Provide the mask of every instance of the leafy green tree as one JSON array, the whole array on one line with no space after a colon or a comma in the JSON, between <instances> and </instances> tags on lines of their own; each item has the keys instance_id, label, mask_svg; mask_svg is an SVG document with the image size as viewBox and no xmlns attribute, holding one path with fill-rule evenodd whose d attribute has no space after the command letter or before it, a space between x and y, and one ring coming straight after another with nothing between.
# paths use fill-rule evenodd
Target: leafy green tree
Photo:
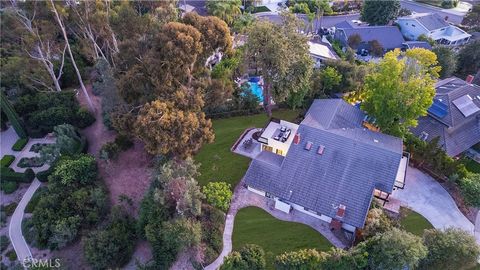
<instances>
[{"instance_id":1,"label":"leafy green tree","mask_svg":"<svg viewBox=\"0 0 480 270\"><path fill-rule=\"evenodd\" d=\"M203 188L203 192L206 196L207 202L225 212L229 209L231 199L233 194L231 190L231 185L224 182L210 182L205 186Z\"/></svg>"},{"instance_id":2,"label":"leafy green tree","mask_svg":"<svg viewBox=\"0 0 480 270\"><path fill-rule=\"evenodd\" d=\"M1 91L0 98L1 98L0 103L1 101L1 111L5 114L12 125L15 131L20 138L25 138L28 136L27 135L24 128L22 123L19 117L5 95L3 91Z\"/></svg>"},{"instance_id":3,"label":"leafy green tree","mask_svg":"<svg viewBox=\"0 0 480 270\"><path fill-rule=\"evenodd\" d=\"M444 231L433 229L424 231L423 241L428 250L428 255L421 262L421 269L462 269L466 267L473 266L477 263L478 258L480 255L480 248L476 243L475 238L467 232L460 229L449 228Z\"/></svg>"},{"instance_id":4,"label":"leafy green tree","mask_svg":"<svg viewBox=\"0 0 480 270\"><path fill-rule=\"evenodd\" d=\"M372 208L368 212L364 228L362 230L362 235L366 238L374 236L379 233L383 233L390 230L394 226L388 216L384 213L382 209L378 208Z\"/></svg>"},{"instance_id":5,"label":"leafy green tree","mask_svg":"<svg viewBox=\"0 0 480 270\"><path fill-rule=\"evenodd\" d=\"M326 260L327 254L323 252L320 252L314 249L303 249L298 251L286 252L280 255L276 256L275 261L275 265L276 269L282 270L301 269L315 269L319 268L320 264Z\"/></svg>"},{"instance_id":6,"label":"leafy green tree","mask_svg":"<svg viewBox=\"0 0 480 270\"><path fill-rule=\"evenodd\" d=\"M240 0L207 0L206 4L207 10L209 14L220 18L225 21L228 25L232 25L235 19L242 13L240 8L242 4Z\"/></svg>"},{"instance_id":7,"label":"leafy green tree","mask_svg":"<svg viewBox=\"0 0 480 270\"><path fill-rule=\"evenodd\" d=\"M480 174L472 173L471 173L467 175L467 176L460 180L460 188L465 201L468 204L475 207L479 207L480 205Z\"/></svg>"},{"instance_id":8,"label":"leafy green tree","mask_svg":"<svg viewBox=\"0 0 480 270\"><path fill-rule=\"evenodd\" d=\"M361 36L358 34L354 34L350 36L349 35L347 42L348 42L348 46L353 49L357 49L358 45L362 42Z\"/></svg>"},{"instance_id":9,"label":"leafy green tree","mask_svg":"<svg viewBox=\"0 0 480 270\"><path fill-rule=\"evenodd\" d=\"M78 215L74 216L71 216L60 219L54 224L52 232L52 236L49 240L49 245L58 248L62 248L66 246L70 242L75 239L79 231L81 219Z\"/></svg>"},{"instance_id":10,"label":"leafy green tree","mask_svg":"<svg viewBox=\"0 0 480 270\"><path fill-rule=\"evenodd\" d=\"M363 86L365 77L369 72L370 66L364 65L358 65L353 62L339 60L337 61L327 61L326 64L327 66L335 68L338 73L342 75L340 84L332 89L332 92L337 93L344 93L356 91L360 90ZM315 89L322 89L318 86L321 86L321 73L314 76L314 84L318 85L313 88ZM319 82L315 82L316 79Z\"/></svg>"},{"instance_id":11,"label":"leafy green tree","mask_svg":"<svg viewBox=\"0 0 480 270\"><path fill-rule=\"evenodd\" d=\"M246 63L257 70L258 74L262 76L264 81L263 92L263 104L268 115L272 115L270 106L272 96L276 103L285 101L291 94L304 91L306 86L308 86L312 71L313 63L309 55L306 38L298 32L300 23L296 17L292 14L286 13L282 13L283 19L283 24L278 25L265 21L257 21L249 30L248 34L249 38L245 49L246 55L245 59Z\"/></svg>"},{"instance_id":12,"label":"leafy green tree","mask_svg":"<svg viewBox=\"0 0 480 270\"><path fill-rule=\"evenodd\" d=\"M170 247L176 251L176 253L185 249L199 244L201 239L201 225L196 221L192 219L187 219L181 218L165 222L163 226L163 230L162 234L163 242L166 246Z\"/></svg>"},{"instance_id":13,"label":"leafy green tree","mask_svg":"<svg viewBox=\"0 0 480 270\"><path fill-rule=\"evenodd\" d=\"M67 186L81 186L92 183L96 180L97 173L97 168L95 158L89 155L81 155L73 159L68 159L60 160L56 166L52 176L60 181L62 185Z\"/></svg>"},{"instance_id":14,"label":"leafy green tree","mask_svg":"<svg viewBox=\"0 0 480 270\"><path fill-rule=\"evenodd\" d=\"M255 19L254 15L253 15L250 13L244 13L239 16L239 17L235 19L232 27L233 31L239 33L244 33L246 29L247 29L254 23Z\"/></svg>"},{"instance_id":15,"label":"leafy green tree","mask_svg":"<svg viewBox=\"0 0 480 270\"><path fill-rule=\"evenodd\" d=\"M50 144L45 146L40 149L40 158L42 161L52 164L61 154L68 155L73 155L78 153L81 140L76 130L72 125L64 124L54 127L54 133L56 137L56 140L54 144Z\"/></svg>"},{"instance_id":16,"label":"leafy green tree","mask_svg":"<svg viewBox=\"0 0 480 270\"><path fill-rule=\"evenodd\" d=\"M326 67L322 72L321 74L322 88L323 93L327 95L331 94L333 89L340 84L340 83L342 79L342 74L339 73L335 68L331 67Z\"/></svg>"},{"instance_id":17,"label":"leafy green tree","mask_svg":"<svg viewBox=\"0 0 480 270\"><path fill-rule=\"evenodd\" d=\"M417 125L417 117L427 114L427 109L431 106L435 92L434 82L438 76L436 56L434 53L424 49L412 49L403 54L398 50L387 53L377 66L375 66L374 71L366 77L364 87L365 99L361 106L368 114L376 119L376 123L383 132L396 136L404 136L408 128ZM401 54L404 57L398 60Z\"/></svg>"},{"instance_id":18,"label":"leafy green tree","mask_svg":"<svg viewBox=\"0 0 480 270\"><path fill-rule=\"evenodd\" d=\"M477 41L470 42L461 49L458 56L458 72L467 75L471 74L475 74L480 68L480 40L475 40Z\"/></svg>"},{"instance_id":19,"label":"leafy green tree","mask_svg":"<svg viewBox=\"0 0 480 270\"><path fill-rule=\"evenodd\" d=\"M422 41L427 42L432 46L434 46L436 43L434 39L424 34L422 34L417 37L418 42L419 41Z\"/></svg>"},{"instance_id":20,"label":"leafy green tree","mask_svg":"<svg viewBox=\"0 0 480 270\"><path fill-rule=\"evenodd\" d=\"M417 267L420 261L427 256L428 249L423 244L421 238L412 234L396 228L393 229L384 233L375 236L366 241L366 251L368 254L369 265L370 269L378 269L391 270L402 269L407 266L411 269Z\"/></svg>"},{"instance_id":21,"label":"leafy green tree","mask_svg":"<svg viewBox=\"0 0 480 270\"><path fill-rule=\"evenodd\" d=\"M363 252L360 243L360 248L354 247L351 250L347 251L337 248L333 248L325 255L327 255L324 261L320 264L322 269L348 270L356 269L361 270L365 269L368 265L368 253Z\"/></svg>"},{"instance_id":22,"label":"leafy green tree","mask_svg":"<svg viewBox=\"0 0 480 270\"><path fill-rule=\"evenodd\" d=\"M447 47L440 46L436 46L432 51L437 55L438 63L441 67L440 74L439 74L441 79L447 78L451 76L456 71L457 67L457 57L454 51Z\"/></svg>"},{"instance_id":23,"label":"leafy green tree","mask_svg":"<svg viewBox=\"0 0 480 270\"><path fill-rule=\"evenodd\" d=\"M122 267L129 262L134 251L136 239L135 228L135 221L124 209L117 207L113 208L109 218L108 224L103 228L90 232L88 236L84 239L84 243L83 247L85 256L90 265L95 269L101 269Z\"/></svg>"},{"instance_id":24,"label":"leafy green tree","mask_svg":"<svg viewBox=\"0 0 480 270\"><path fill-rule=\"evenodd\" d=\"M266 269L266 265L265 254L264 250L260 246L249 244L243 247L239 252L235 251L229 254L225 259L223 265L219 268L222 270L232 270L236 269L241 270L261 270Z\"/></svg>"},{"instance_id":25,"label":"leafy green tree","mask_svg":"<svg viewBox=\"0 0 480 270\"><path fill-rule=\"evenodd\" d=\"M480 3L479 5L478 3L473 5L472 10L471 12L467 13L463 20L461 24L470 28L471 30L478 31L480 30Z\"/></svg>"},{"instance_id":26,"label":"leafy green tree","mask_svg":"<svg viewBox=\"0 0 480 270\"><path fill-rule=\"evenodd\" d=\"M361 13L361 20L373 25L385 25L392 21L396 19L399 13L400 7L400 0L386 1L366 0L363 5Z\"/></svg>"}]
</instances>

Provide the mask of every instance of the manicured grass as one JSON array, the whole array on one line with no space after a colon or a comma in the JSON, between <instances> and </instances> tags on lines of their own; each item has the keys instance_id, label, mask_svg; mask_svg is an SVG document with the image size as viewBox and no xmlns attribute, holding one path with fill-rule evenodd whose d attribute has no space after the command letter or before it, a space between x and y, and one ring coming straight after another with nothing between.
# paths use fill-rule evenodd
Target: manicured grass
<instances>
[{"instance_id":1,"label":"manicured grass","mask_svg":"<svg viewBox=\"0 0 480 270\"><path fill-rule=\"evenodd\" d=\"M332 247L328 240L315 230L306 225L298 223L282 221L275 218L262 209L254 207L247 207L239 211L235 218L233 234L233 250L240 250L245 244L255 244L260 246L264 249L267 256L267 264L269 269L273 269L273 264L275 256L283 253L287 251L291 251L308 248L314 248L318 250L327 251Z\"/></svg>"},{"instance_id":2,"label":"manicured grass","mask_svg":"<svg viewBox=\"0 0 480 270\"><path fill-rule=\"evenodd\" d=\"M257 8L256 6L252 12L253 13L266 12L270 12L270 9L268 7L264 6L257 6Z\"/></svg>"},{"instance_id":3,"label":"manicured grass","mask_svg":"<svg viewBox=\"0 0 480 270\"><path fill-rule=\"evenodd\" d=\"M480 164L477 162L469 158L466 158L466 157L462 159L462 163L464 164L468 171L475 173L480 173Z\"/></svg>"},{"instance_id":4,"label":"manicured grass","mask_svg":"<svg viewBox=\"0 0 480 270\"><path fill-rule=\"evenodd\" d=\"M433 227L429 221L428 220L418 213L411 210L407 208L402 208L402 210L406 215L401 219L400 223L404 230L416 235L421 236L423 235L424 230L428 229L432 229Z\"/></svg>"},{"instance_id":5,"label":"manicured grass","mask_svg":"<svg viewBox=\"0 0 480 270\"><path fill-rule=\"evenodd\" d=\"M201 175L198 179L201 186L205 185L211 181L224 181L231 184L233 189L237 183L243 176L249 165L250 159L231 152L230 149L245 129L252 127L256 127L260 128L264 127L268 120L267 114L257 114L259 115L234 117L230 118L214 120L213 125L215 133L215 141L211 144L205 145L195 157L195 161L201 163L200 171ZM290 110L281 110L273 113L273 117L291 121L297 117L299 112Z\"/></svg>"}]
</instances>

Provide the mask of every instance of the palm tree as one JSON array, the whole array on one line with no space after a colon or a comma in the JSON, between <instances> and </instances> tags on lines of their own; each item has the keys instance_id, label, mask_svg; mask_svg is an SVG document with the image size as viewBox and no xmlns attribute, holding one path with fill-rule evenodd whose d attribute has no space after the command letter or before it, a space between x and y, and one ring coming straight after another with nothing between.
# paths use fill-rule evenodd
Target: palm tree
<instances>
[{"instance_id":1,"label":"palm tree","mask_svg":"<svg viewBox=\"0 0 480 270\"><path fill-rule=\"evenodd\" d=\"M240 8L241 4L241 0L207 0L207 8L208 12L212 15L220 18L224 20L227 24L231 26L236 18L242 13Z\"/></svg>"}]
</instances>

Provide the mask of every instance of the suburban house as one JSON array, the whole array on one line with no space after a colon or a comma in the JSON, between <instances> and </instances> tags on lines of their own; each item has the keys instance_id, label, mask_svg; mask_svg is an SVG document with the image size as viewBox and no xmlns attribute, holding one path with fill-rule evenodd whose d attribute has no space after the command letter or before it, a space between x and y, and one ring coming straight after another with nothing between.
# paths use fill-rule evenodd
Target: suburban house
<instances>
[{"instance_id":1,"label":"suburban house","mask_svg":"<svg viewBox=\"0 0 480 270\"><path fill-rule=\"evenodd\" d=\"M465 81L455 77L451 77L437 82L436 87L436 95L434 99L433 104L428 110L428 115L423 117L419 118L417 127L411 129L412 133L424 140L429 141L436 137L439 137L439 144L449 156L457 156L474 145L480 142L480 86ZM469 80L473 80L472 75Z\"/></svg>"},{"instance_id":2,"label":"suburban house","mask_svg":"<svg viewBox=\"0 0 480 270\"><path fill-rule=\"evenodd\" d=\"M436 13L417 13L407 16L398 18L396 22L399 26L404 37L410 40L417 40L420 35L424 35L431 38L440 44L451 46L454 46L467 43L470 39L471 35L457 27L449 24L446 20Z\"/></svg>"},{"instance_id":3,"label":"suburban house","mask_svg":"<svg viewBox=\"0 0 480 270\"><path fill-rule=\"evenodd\" d=\"M432 47L429 42L423 41L407 41L403 43L404 48L402 48L406 50L408 49L421 48L431 50L432 48Z\"/></svg>"},{"instance_id":4,"label":"suburban house","mask_svg":"<svg viewBox=\"0 0 480 270\"><path fill-rule=\"evenodd\" d=\"M302 122L298 125L286 121L273 119L267 124L258 140L262 151L253 159L244 177L244 183L250 191L272 199L276 209L288 213L294 209L330 223L332 228L345 230L354 233L357 228L363 228L373 198L386 202L394 188L404 188L405 178L409 155L403 152L403 144L401 139L377 132L365 128L366 115L357 107L351 105L340 99L319 99L314 101Z\"/></svg>"},{"instance_id":5,"label":"suburban house","mask_svg":"<svg viewBox=\"0 0 480 270\"><path fill-rule=\"evenodd\" d=\"M345 21L335 25L334 39L337 40L345 47L349 46L348 41L349 37L356 35L360 36L361 41L357 48L357 52L363 49L371 51L371 41L377 40L382 47L384 52L396 49L403 49L405 40L397 26L369 26L365 24L356 23L351 21Z\"/></svg>"},{"instance_id":6,"label":"suburban house","mask_svg":"<svg viewBox=\"0 0 480 270\"><path fill-rule=\"evenodd\" d=\"M314 41L310 41L308 42L309 48L309 52L311 57L315 62L315 67L318 68L323 64L325 60L337 60L339 59L337 55L336 55L331 47L331 45L323 42Z\"/></svg>"}]
</instances>

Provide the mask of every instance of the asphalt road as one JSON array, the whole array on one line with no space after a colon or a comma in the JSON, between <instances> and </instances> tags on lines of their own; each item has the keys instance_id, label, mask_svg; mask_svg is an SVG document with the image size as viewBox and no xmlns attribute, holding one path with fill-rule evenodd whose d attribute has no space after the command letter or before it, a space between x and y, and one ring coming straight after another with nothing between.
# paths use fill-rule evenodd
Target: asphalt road
<instances>
[{"instance_id":1,"label":"asphalt road","mask_svg":"<svg viewBox=\"0 0 480 270\"><path fill-rule=\"evenodd\" d=\"M437 13L441 16L445 18L446 17L448 21L457 24L461 23L463 16L458 14L454 12L431 6L410 1L401 1L401 6L415 12L420 13ZM345 20L357 20L361 17L358 13L356 14L345 15L335 16L323 16L320 20L315 22L316 28L323 27L329 28ZM280 23L281 19L280 15L271 13L260 13L256 14L257 18L263 19L267 19L275 23ZM299 13L298 17L303 19L307 23L309 23L305 15Z\"/></svg>"}]
</instances>

